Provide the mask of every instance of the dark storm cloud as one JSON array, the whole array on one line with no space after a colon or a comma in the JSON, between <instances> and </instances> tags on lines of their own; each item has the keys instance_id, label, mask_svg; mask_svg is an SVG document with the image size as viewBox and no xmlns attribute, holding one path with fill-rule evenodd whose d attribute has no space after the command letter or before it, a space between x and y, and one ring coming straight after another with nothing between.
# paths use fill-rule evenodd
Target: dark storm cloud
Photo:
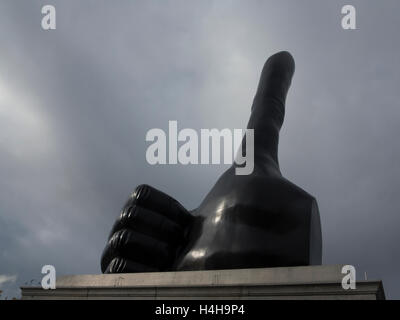
<instances>
[{"instance_id":1,"label":"dark storm cloud","mask_svg":"<svg viewBox=\"0 0 400 320\"><path fill-rule=\"evenodd\" d=\"M382 278L389 297L400 297L398 243L400 172L399 166L400 154L397 144L399 115L398 102L399 65L397 61L400 49L397 37L399 4L395 1L352 1L357 9L358 31L343 31L340 26L341 1L255 1L250 3L239 1L132 1L47 1L57 9L57 30L44 32L40 27L42 1L9 1L0 3L0 119L2 131L0 142L0 271L1 279L12 279L17 274L17 284L39 278L43 264L55 264L58 273L99 273L99 258L109 229L127 195L138 183L149 183L166 191L191 209L198 204L223 170L223 166L176 166L150 167L145 160L145 133L153 127L167 128L168 120L177 120L180 128L242 128L246 125L259 73L265 59L276 51L289 50L296 59L296 72L288 98L286 116L280 143L280 160L283 174L318 198L321 213L324 241L324 264L346 263L357 265L360 278L366 270L369 277Z\"/></svg>"}]
</instances>

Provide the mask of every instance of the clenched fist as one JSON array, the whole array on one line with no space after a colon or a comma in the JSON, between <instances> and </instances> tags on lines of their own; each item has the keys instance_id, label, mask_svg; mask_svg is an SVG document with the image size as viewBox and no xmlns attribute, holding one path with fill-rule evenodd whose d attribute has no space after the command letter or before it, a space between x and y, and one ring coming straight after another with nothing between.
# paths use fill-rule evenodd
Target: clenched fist
<instances>
[{"instance_id":1,"label":"clenched fist","mask_svg":"<svg viewBox=\"0 0 400 320\"><path fill-rule=\"evenodd\" d=\"M322 256L322 245L320 219L316 200L306 192L284 178L280 172L277 154L279 133L284 118L286 97L295 68L293 57L288 52L280 52L270 57L265 64L261 74L260 82L252 106L248 129L254 129L254 171L249 175L235 175L235 163L222 175L197 209L189 212L179 202L162 192L146 185L138 186L128 200L112 229L101 259L102 273L121 273L178 270L198 270L289 266L321 264Z\"/></svg>"}]
</instances>

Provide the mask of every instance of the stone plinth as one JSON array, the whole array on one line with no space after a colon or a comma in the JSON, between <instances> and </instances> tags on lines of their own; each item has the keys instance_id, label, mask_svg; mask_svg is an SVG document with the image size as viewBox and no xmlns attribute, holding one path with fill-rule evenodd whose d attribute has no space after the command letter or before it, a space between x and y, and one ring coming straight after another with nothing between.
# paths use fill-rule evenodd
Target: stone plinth
<instances>
[{"instance_id":1,"label":"stone plinth","mask_svg":"<svg viewBox=\"0 0 400 320\"><path fill-rule=\"evenodd\" d=\"M355 289L344 290L341 284L343 276L341 265L324 265L318 266L220 270L146 273L118 274L80 275L65 276L57 279L55 290L45 290L40 287L22 287L22 299L165 299L261 299L369 299L373 300L385 298L382 281L358 281Z\"/></svg>"}]
</instances>

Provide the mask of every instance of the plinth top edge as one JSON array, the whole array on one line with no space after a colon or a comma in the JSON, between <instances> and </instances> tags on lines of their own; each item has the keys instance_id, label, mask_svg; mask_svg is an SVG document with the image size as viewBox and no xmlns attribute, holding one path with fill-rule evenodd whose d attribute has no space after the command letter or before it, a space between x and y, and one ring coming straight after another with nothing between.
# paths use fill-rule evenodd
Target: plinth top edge
<instances>
[{"instance_id":1,"label":"plinth top edge","mask_svg":"<svg viewBox=\"0 0 400 320\"><path fill-rule=\"evenodd\" d=\"M233 269L221 270L183 271L173 272L162 272L140 273L118 274L102 274L68 275L57 278L56 284L57 288L68 287L92 287L96 288L103 287L127 287L178 286L211 286L216 285L220 286L243 285L280 285L330 283L340 283L345 275L342 272L343 265L320 265L318 266L282 267L272 268Z\"/></svg>"}]
</instances>

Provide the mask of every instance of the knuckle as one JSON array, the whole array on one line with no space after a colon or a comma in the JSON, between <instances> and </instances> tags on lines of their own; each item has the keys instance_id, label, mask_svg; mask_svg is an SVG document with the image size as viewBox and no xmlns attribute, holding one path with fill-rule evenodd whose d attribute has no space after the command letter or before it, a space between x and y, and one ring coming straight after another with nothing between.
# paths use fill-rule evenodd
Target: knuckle
<instances>
[{"instance_id":1,"label":"knuckle","mask_svg":"<svg viewBox=\"0 0 400 320\"><path fill-rule=\"evenodd\" d=\"M120 257L115 257L109 264L108 268L107 269L107 273L121 273L125 270L126 264L126 260Z\"/></svg>"},{"instance_id":2,"label":"knuckle","mask_svg":"<svg viewBox=\"0 0 400 320\"><path fill-rule=\"evenodd\" d=\"M122 210L118 219L121 224L126 224L135 217L135 216L137 212L137 207L135 204L129 203L122 209Z\"/></svg>"},{"instance_id":3,"label":"knuckle","mask_svg":"<svg viewBox=\"0 0 400 320\"><path fill-rule=\"evenodd\" d=\"M144 202L150 195L152 187L146 184L142 184L138 186L137 186L131 195L133 202L139 204Z\"/></svg>"},{"instance_id":4,"label":"knuckle","mask_svg":"<svg viewBox=\"0 0 400 320\"><path fill-rule=\"evenodd\" d=\"M117 251L126 246L127 242L129 241L130 231L126 229L121 229L113 234L110 239L109 242L109 246L115 251Z\"/></svg>"}]
</instances>

